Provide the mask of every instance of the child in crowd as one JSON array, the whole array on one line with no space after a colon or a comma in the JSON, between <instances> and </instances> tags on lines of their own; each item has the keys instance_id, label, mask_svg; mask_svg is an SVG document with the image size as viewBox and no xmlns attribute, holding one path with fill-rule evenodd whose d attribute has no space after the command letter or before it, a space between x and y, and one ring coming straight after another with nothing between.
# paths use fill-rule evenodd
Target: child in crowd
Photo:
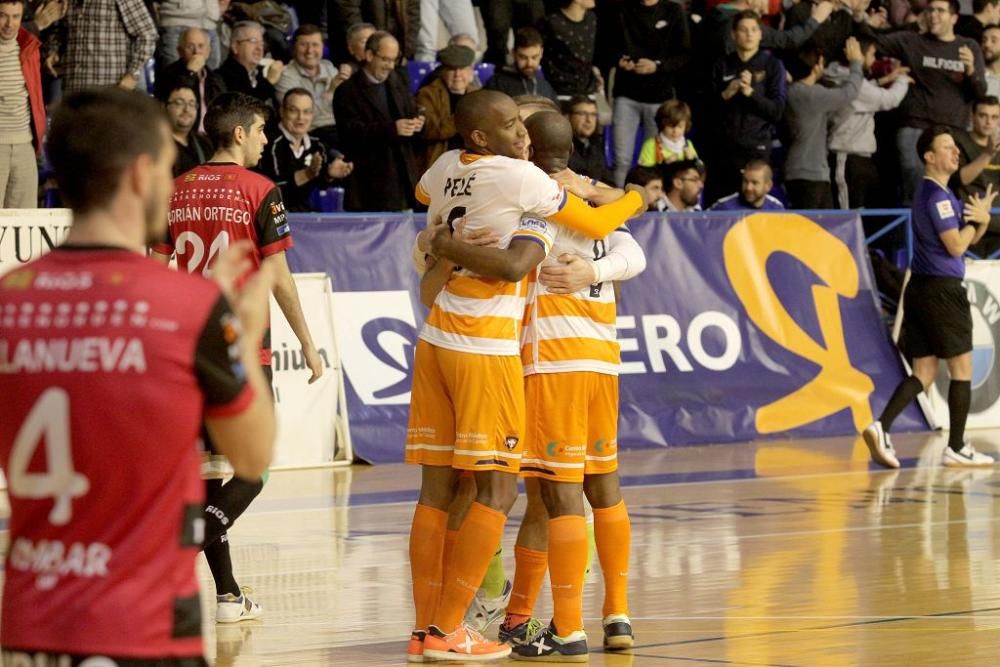
<instances>
[{"instance_id":1,"label":"child in crowd","mask_svg":"<svg viewBox=\"0 0 1000 667\"><path fill-rule=\"evenodd\" d=\"M677 100L668 100L658 108L655 119L658 129L658 135L645 141L642 146L638 161L640 166L650 167L676 161L697 159L698 155L691 141L686 138L686 134L691 130L691 109L685 102Z\"/></svg>"}]
</instances>

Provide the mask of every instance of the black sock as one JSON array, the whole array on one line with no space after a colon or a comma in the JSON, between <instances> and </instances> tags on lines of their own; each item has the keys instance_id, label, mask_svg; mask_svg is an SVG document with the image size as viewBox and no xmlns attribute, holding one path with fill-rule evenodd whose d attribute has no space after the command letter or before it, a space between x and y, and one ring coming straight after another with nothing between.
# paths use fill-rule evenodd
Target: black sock
<instances>
[{"instance_id":1,"label":"black sock","mask_svg":"<svg viewBox=\"0 0 1000 667\"><path fill-rule=\"evenodd\" d=\"M229 593L239 597L241 593L239 586L234 577L229 545L227 534L223 534L204 550L215 584L217 596Z\"/></svg>"},{"instance_id":2,"label":"black sock","mask_svg":"<svg viewBox=\"0 0 1000 667\"><path fill-rule=\"evenodd\" d=\"M906 378L898 385L880 417L880 421L884 431L888 433L895 419L909 403L915 399L924 389L923 385L919 379L911 375Z\"/></svg>"},{"instance_id":3,"label":"black sock","mask_svg":"<svg viewBox=\"0 0 1000 667\"><path fill-rule=\"evenodd\" d=\"M203 543L207 546L211 545L223 535L243 513L263 488L263 481L259 479L252 483L237 477L233 477L227 484L221 485L219 480L206 480L205 538Z\"/></svg>"},{"instance_id":4,"label":"black sock","mask_svg":"<svg viewBox=\"0 0 1000 667\"><path fill-rule=\"evenodd\" d=\"M960 381L952 379L949 384L948 399L948 404L950 416L950 429L948 446L955 451L961 450L964 446L964 432L971 401L971 381Z\"/></svg>"}]
</instances>

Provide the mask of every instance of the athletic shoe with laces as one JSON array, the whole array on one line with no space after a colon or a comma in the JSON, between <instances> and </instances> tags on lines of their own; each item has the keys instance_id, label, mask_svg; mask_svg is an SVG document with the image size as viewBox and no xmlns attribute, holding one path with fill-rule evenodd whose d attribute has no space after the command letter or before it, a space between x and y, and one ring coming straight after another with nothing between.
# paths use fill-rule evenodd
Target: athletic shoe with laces
<instances>
[{"instance_id":1,"label":"athletic shoe with laces","mask_svg":"<svg viewBox=\"0 0 1000 667\"><path fill-rule=\"evenodd\" d=\"M602 622L604 633L604 645L607 650L624 650L632 647L634 642L634 637L629 617L623 614L612 614L605 617Z\"/></svg>"},{"instance_id":2,"label":"athletic shoe with laces","mask_svg":"<svg viewBox=\"0 0 1000 667\"><path fill-rule=\"evenodd\" d=\"M515 645L525 644L546 629L545 623L536 618L532 617L527 620L512 628L508 628L502 624L499 629L498 636L499 641Z\"/></svg>"},{"instance_id":3,"label":"athletic shoe with laces","mask_svg":"<svg viewBox=\"0 0 1000 667\"><path fill-rule=\"evenodd\" d=\"M589 658L589 653L586 633L582 630L575 631L564 637L557 636L555 626L550 624L548 628L537 634L526 643L513 646L511 657L516 660L523 661L552 662L587 662Z\"/></svg>"},{"instance_id":4,"label":"athletic shoe with laces","mask_svg":"<svg viewBox=\"0 0 1000 667\"><path fill-rule=\"evenodd\" d=\"M262 614L262 607L248 596L254 592L252 588L244 586L241 590L241 596L236 596L231 593L217 596L217 604L216 623L235 623L259 618Z\"/></svg>"},{"instance_id":5,"label":"athletic shoe with laces","mask_svg":"<svg viewBox=\"0 0 1000 667\"><path fill-rule=\"evenodd\" d=\"M862 437L870 452L872 459L878 464L888 468L899 468L900 464L897 457L889 435L884 430L880 421L875 421L862 431Z\"/></svg>"},{"instance_id":6,"label":"athletic shoe with laces","mask_svg":"<svg viewBox=\"0 0 1000 667\"><path fill-rule=\"evenodd\" d=\"M434 625L430 626L424 640L423 655L424 660L433 660L459 662L485 662L505 658L511 653L511 647L507 644L497 642L486 639L483 635L462 623L451 633L446 634Z\"/></svg>"},{"instance_id":7,"label":"athletic shoe with laces","mask_svg":"<svg viewBox=\"0 0 1000 667\"><path fill-rule=\"evenodd\" d=\"M471 628L479 632L484 632L494 622L504 617L506 607L510 599L512 591L512 584L508 579L504 585L503 590L500 596L491 598L484 595L482 590L478 590L465 617L465 623Z\"/></svg>"},{"instance_id":8,"label":"athletic shoe with laces","mask_svg":"<svg viewBox=\"0 0 1000 667\"><path fill-rule=\"evenodd\" d=\"M422 630L413 630L408 643L407 652L407 661L411 663L420 663L424 662L423 651L424 653L424 643L426 632Z\"/></svg>"},{"instance_id":9,"label":"athletic shoe with laces","mask_svg":"<svg viewBox=\"0 0 1000 667\"><path fill-rule=\"evenodd\" d=\"M942 465L952 467L983 467L992 466L996 463L993 458L974 449L970 442L965 441L964 447L958 451L953 450L950 446L946 446L942 458Z\"/></svg>"}]
</instances>

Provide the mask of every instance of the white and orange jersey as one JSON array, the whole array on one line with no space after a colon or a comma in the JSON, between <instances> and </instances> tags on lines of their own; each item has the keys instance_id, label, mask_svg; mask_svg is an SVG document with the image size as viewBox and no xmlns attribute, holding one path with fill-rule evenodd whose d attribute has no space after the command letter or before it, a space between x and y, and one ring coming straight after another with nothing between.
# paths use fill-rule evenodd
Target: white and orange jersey
<instances>
[{"instance_id":1,"label":"white and orange jersey","mask_svg":"<svg viewBox=\"0 0 1000 667\"><path fill-rule=\"evenodd\" d=\"M530 162L498 156L482 156L456 150L443 154L422 177L416 191L418 200L429 206L428 221L442 217L451 224L462 218L468 231L488 229L498 238L497 247L506 248L515 237L524 237L539 242L548 252L550 242L543 236L528 230L520 231L522 215L531 214L545 218L557 214L566 203L566 194L560 186ZM488 355L519 356L522 324L528 281L513 283L484 277L463 268L455 271L444 288L437 296L419 337L435 346L462 352Z\"/></svg>"},{"instance_id":2,"label":"white and orange jersey","mask_svg":"<svg viewBox=\"0 0 1000 667\"><path fill-rule=\"evenodd\" d=\"M612 280L596 283L572 294L554 294L532 277L522 339L522 361L526 375L538 373L587 372L618 375L620 363L620 350L616 338L616 302ZM626 228L621 228L607 238L596 241L550 222L526 217L522 222L524 232L546 237L552 248L541 266L556 265L561 254L572 254L598 262L608 254L612 237L622 237L639 249Z\"/></svg>"}]
</instances>

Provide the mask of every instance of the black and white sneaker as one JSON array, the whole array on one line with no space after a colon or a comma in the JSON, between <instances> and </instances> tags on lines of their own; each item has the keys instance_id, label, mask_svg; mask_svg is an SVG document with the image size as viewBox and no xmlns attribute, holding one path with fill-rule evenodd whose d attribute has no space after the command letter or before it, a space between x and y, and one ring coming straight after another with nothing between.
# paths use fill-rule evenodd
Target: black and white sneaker
<instances>
[{"instance_id":1,"label":"black and white sneaker","mask_svg":"<svg viewBox=\"0 0 1000 667\"><path fill-rule=\"evenodd\" d=\"M624 650L632 647L634 642L634 637L632 627L628 616L621 614L613 614L605 617L602 622L604 633L604 645L607 650Z\"/></svg>"},{"instance_id":2,"label":"black and white sneaker","mask_svg":"<svg viewBox=\"0 0 1000 667\"><path fill-rule=\"evenodd\" d=\"M556 635L554 626L550 624L548 628L537 634L526 643L517 645L512 648L511 657L516 660L525 661L550 662L589 662L589 652L586 633L582 630L574 631L564 638Z\"/></svg>"},{"instance_id":3,"label":"black and white sneaker","mask_svg":"<svg viewBox=\"0 0 1000 667\"><path fill-rule=\"evenodd\" d=\"M946 446L942 458L942 465L952 467L989 467L995 465L994 458L976 451L968 441L966 441L964 447L958 451L953 450L950 446Z\"/></svg>"},{"instance_id":4,"label":"black and white sneaker","mask_svg":"<svg viewBox=\"0 0 1000 667\"><path fill-rule=\"evenodd\" d=\"M216 623L235 623L257 619L262 615L262 607L248 596L254 592L252 588L245 586L241 588L241 595L238 597L230 593L223 595L217 595L217 602Z\"/></svg>"},{"instance_id":5,"label":"black and white sneaker","mask_svg":"<svg viewBox=\"0 0 1000 667\"><path fill-rule=\"evenodd\" d=\"M901 467L893 446L889 437L884 431L880 421L875 421L862 431L862 437L870 452L873 461L885 467L894 469Z\"/></svg>"}]
</instances>

